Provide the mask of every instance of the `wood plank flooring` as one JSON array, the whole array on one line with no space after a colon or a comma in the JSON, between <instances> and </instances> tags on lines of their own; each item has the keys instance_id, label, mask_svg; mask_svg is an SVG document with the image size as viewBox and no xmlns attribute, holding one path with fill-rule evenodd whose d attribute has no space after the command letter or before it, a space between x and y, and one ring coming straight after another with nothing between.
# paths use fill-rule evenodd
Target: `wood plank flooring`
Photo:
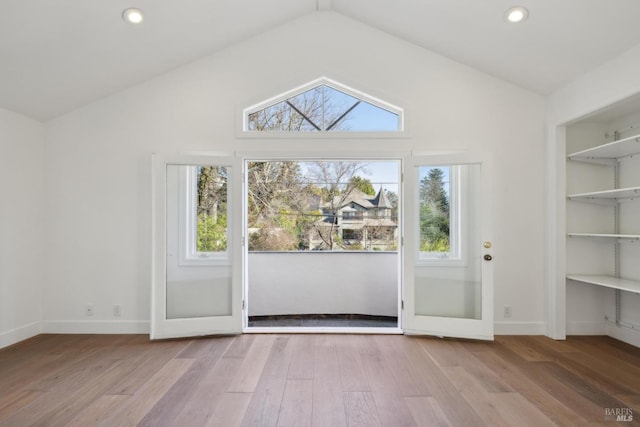
<instances>
[{"instance_id":1,"label":"wood plank flooring","mask_svg":"<svg viewBox=\"0 0 640 427\"><path fill-rule=\"evenodd\" d=\"M47 426L387 426L570 426L615 424L617 415L627 416L619 425L640 425L640 349L606 337L571 337L562 342L538 336L497 336L494 343L393 335L324 335L248 334L239 336L149 342L147 335L41 335L0 351L0 427Z\"/></svg>"}]
</instances>

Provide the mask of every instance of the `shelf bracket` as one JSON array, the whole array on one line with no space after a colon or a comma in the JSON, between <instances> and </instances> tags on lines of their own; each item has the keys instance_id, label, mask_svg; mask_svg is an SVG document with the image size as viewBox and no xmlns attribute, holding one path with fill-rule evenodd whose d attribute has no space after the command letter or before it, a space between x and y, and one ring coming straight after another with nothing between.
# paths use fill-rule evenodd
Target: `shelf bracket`
<instances>
[{"instance_id":1,"label":"shelf bracket","mask_svg":"<svg viewBox=\"0 0 640 427\"><path fill-rule=\"evenodd\" d=\"M615 291L615 324L620 327L621 317L621 292L618 288Z\"/></svg>"}]
</instances>

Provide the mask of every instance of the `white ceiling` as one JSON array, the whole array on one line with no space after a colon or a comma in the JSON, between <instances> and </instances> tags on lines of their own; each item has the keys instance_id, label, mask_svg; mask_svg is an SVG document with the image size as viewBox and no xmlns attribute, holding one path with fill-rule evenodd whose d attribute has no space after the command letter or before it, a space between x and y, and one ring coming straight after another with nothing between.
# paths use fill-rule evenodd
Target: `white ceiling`
<instances>
[{"instance_id":1,"label":"white ceiling","mask_svg":"<svg viewBox=\"0 0 640 427\"><path fill-rule=\"evenodd\" d=\"M226 0L2 0L0 15L0 106L43 121L49 120L81 106L309 13L331 10L538 93L548 94L574 78L611 59L640 42L640 30L637 21L640 16L640 0ZM513 5L525 5L530 11L529 19L520 25L508 24L503 19L505 11ZM128 26L120 18L122 11L131 5L145 10L145 22L139 27Z\"/></svg>"}]
</instances>

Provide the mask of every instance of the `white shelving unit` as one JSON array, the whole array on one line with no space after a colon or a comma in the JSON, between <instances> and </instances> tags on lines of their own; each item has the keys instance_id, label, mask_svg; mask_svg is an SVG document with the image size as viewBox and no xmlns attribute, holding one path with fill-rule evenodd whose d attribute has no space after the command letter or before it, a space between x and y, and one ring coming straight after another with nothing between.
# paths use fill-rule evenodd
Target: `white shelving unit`
<instances>
[{"instance_id":1,"label":"white shelving unit","mask_svg":"<svg viewBox=\"0 0 640 427\"><path fill-rule=\"evenodd\" d=\"M595 275L570 275L567 275L567 279L594 285L606 287L640 294L640 281L635 281L622 279L609 276Z\"/></svg>"},{"instance_id":2,"label":"white shelving unit","mask_svg":"<svg viewBox=\"0 0 640 427\"><path fill-rule=\"evenodd\" d=\"M640 281L634 280L629 280L619 277L620 263L619 257L620 245L626 243L635 243L640 241L640 235L619 233L619 203L623 201L632 201L640 199L640 187L628 187L609 190L581 193L568 195L567 199L573 201L615 206L615 233L576 233L570 232L566 235L570 238L584 238L613 240L615 247L615 268L616 272L614 276L602 275L567 274L567 279L592 285L616 289L617 308L619 308L619 291L626 291L640 294ZM570 161L575 161L614 166L615 185L618 186L618 170L620 159L633 157L640 155L640 134L629 137L581 151L576 152L567 156ZM619 322L619 313L616 313L616 322Z\"/></svg>"},{"instance_id":3,"label":"white shelving unit","mask_svg":"<svg viewBox=\"0 0 640 427\"><path fill-rule=\"evenodd\" d=\"M640 135L635 135L630 137L629 137L571 154L567 157L571 160L581 161L585 162L607 164L614 164L618 159L629 156L640 154Z\"/></svg>"},{"instance_id":4,"label":"white shelving unit","mask_svg":"<svg viewBox=\"0 0 640 427\"><path fill-rule=\"evenodd\" d=\"M602 191L569 195L568 198L570 200L587 202L611 204L621 200L632 200L640 198L640 187L634 187L630 188L626 188Z\"/></svg>"}]
</instances>

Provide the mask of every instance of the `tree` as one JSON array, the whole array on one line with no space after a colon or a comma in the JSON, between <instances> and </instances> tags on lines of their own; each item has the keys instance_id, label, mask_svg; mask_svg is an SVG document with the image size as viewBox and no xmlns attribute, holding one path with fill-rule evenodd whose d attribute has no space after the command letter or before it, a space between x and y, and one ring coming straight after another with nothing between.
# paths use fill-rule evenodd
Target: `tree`
<instances>
[{"instance_id":1,"label":"tree","mask_svg":"<svg viewBox=\"0 0 640 427\"><path fill-rule=\"evenodd\" d=\"M351 178L351 182L355 187L357 189L368 195L375 195L376 192L370 180L363 178L359 176L354 176Z\"/></svg>"},{"instance_id":2,"label":"tree","mask_svg":"<svg viewBox=\"0 0 640 427\"><path fill-rule=\"evenodd\" d=\"M395 232L397 228L394 224L393 226L386 224L379 224L375 225L369 225L365 227L365 240L366 249L379 250L384 246L384 250L397 249L397 245L395 241ZM389 242L394 242L389 249Z\"/></svg>"},{"instance_id":3,"label":"tree","mask_svg":"<svg viewBox=\"0 0 640 427\"><path fill-rule=\"evenodd\" d=\"M198 217L197 230L197 235L196 248L198 252L212 252L225 251L227 247L227 216L226 213L218 216L215 222L212 216L202 216Z\"/></svg>"},{"instance_id":4,"label":"tree","mask_svg":"<svg viewBox=\"0 0 640 427\"><path fill-rule=\"evenodd\" d=\"M249 249L252 251L286 251L299 249L297 247L297 240L289 230L273 227L273 225L265 223L257 232L253 233L249 236Z\"/></svg>"},{"instance_id":5,"label":"tree","mask_svg":"<svg viewBox=\"0 0 640 427\"><path fill-rule=\"evenodd\" d=\"M248 115L248 129L252 131L316 131L347 130L346 116L349 112L333 98L334 91L327 89L326 85L321 85L255 112Z\"/></svg>"},{"instance_id":6,"label":"tree","mask_svg":"<svg viewBox=\"0 0 640 427\"><path fill-rule=\"evenodd\" d=\"M292 250L315 249L334 250L338 248L353 248L353 242L343 241L340 231L341 213L343 208L356 193L365 192L375 196L375 191L371 182L358 174L365 171L366 163L354 161L325 161L307 162L265 161L263 162L250 162L248 166L248 208L249 250L254 251ZM371 241L386 241L397 225L382 223L372 224L367 223L366 227L371 227ZM397 218L397 196L393 192L391 200L392 218ZM392 220L385 214L386 221Z\"/></svg>"},{"instance_id":7,"label":"tree","mask_svg":"<svg viewBox=\"0 0 640 427\"><path fill-rule=\"evenodd\" d=\"M300 167L298 162L289 161L279 162L270 161L266 162L250 162L248 166L248 224L250 229L258 229L259 235L249 239L249 250L290 250L296 246L293 242L299 240L300 232L298 221L298 213L308 211L308 200L304 182L302 181Z\"/></svg>"},{"instance_id":8,"label":"tree","mask_svg":"<svg viewBox=\"0 0 640 427\"><path fill-rule=\"evenodd\" d=\"M449 238L450 234L449 203L447 192L445 191L443 179L445 174L441 168L431 168L428 173L420 182L419 198L420 202L420 227L421 251L430 252L449 252L450 244Z\"/></svg>"},{"instance_id":9,"label":"tree","mask_svg":"<svg viewBox=\"0 0 640 427\"><path fill-rule=\"evenodd\" d=\"M218 208L223 203L226 208L227 190L226 186L227 178L226 168L213 166L204 166L199 168L197 176L197 194L198 198L197 203L197 215L202 215L211 216L214 222L217 222Z\"/></svg>"},{"instance_id":10,"label":"tree","mask_svg":"<svg viewBox=\"0 0 640 427\"><path fill-rule=\"evenodd\" d=\"M227 173L226 168L214 166L204 166L197 169L197 227L196 250L200 252L210 252L225 251L227 247L227 215L226 211L227 201Z\"/></svg>"},{"instance_id":11,"label":"tree","mask_svg":"<svg viewBox=\"0 0 640 427\"><path fill-rule=\"evenodd\" d=\"M353 179L357 173L365 170L366 163L352 161L319 161L311 164L309 175L312 181L317 185L322 187L327 198L324 210L324 214L327 219L323 221L317 221L313 223L314 230L326 246L328 250L334 250L342 240L337 236L339 211L353 191L358 187L359 180Z\"/></svg>"},{"instance_id":12,"label":"tree","mask_svg":"<svg viewBox=\"0 0 640 427\"><path fill-rule=\"evenodd\" d=\"M280 211L289 209L293 206L295 207L304 202L300 196L300 188L304 186L300 174L300 168L298 162L290 161L267 161L263 162L250 162L248 166L248 212L250 225L272 220Z\"/></svg>"},{"instance_id":13,"label":"tree","mask_svg":"<svg viewBox=\"0 0 640 427\"><path fill-rule=\"evenodd\" d=\"M444 188L444 181L443 183L444 174L443 170L439 168L431 168L426 176L420 181L420 200L425 203L434 204L443 213L449 214L449 203L447 194Z\"/></svg>"}]
</instances>

